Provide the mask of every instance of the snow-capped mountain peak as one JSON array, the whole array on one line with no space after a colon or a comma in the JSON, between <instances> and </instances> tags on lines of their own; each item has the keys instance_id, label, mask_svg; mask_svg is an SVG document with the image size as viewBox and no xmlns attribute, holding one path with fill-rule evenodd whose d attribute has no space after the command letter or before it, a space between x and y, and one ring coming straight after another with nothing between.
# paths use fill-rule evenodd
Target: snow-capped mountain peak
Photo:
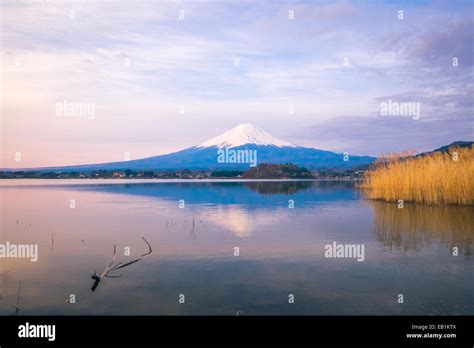
<instances>
[{"instance_id":1,"label":"snow-capped mountain peak","mask_svg":"<svg viewBox=\"0 0 474 348\"><path fill-rule=\"evenodd\" d=\"M274 137L265 131L251 124L248 123L239 125L222 134L208 140L197 146L198 148L205 147L231 148L249 144L268 146L287 147L296 147L295 145L280 139Z\"/></svg>"}]
</instances>

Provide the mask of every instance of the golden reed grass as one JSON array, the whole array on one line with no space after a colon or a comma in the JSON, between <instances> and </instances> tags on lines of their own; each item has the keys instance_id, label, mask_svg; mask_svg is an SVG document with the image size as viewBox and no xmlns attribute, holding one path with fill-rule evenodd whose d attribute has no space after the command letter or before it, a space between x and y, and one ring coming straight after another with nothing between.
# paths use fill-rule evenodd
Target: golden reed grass
<instances>
[{"instance_id":1,"label":"golden reed grass","mask_svg":"<svg viewBox=\"0 0 474 348\"><path fill-rule=\"evenodd\" d=\"M456 147L450 148L448 152L436 152L422 156L412 157L414 152L405 152L397 154L389 154L381 157L371 167L363 182L362 187L367 197L371 199L392 202L400 201L439 205L444 204L467 205L474 205L474 145L469 148L462 148Z\"/></svg>"}]
</instances>

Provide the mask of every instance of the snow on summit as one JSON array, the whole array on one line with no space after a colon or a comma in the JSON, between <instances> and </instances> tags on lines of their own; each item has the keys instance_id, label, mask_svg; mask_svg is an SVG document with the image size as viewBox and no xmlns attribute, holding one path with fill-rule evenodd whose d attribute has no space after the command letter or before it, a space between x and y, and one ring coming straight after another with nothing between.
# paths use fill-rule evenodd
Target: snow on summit
<instances>
[{"instance_id":1,"label":"snow on summit","mask_svg":"<svg viewBox=\"0 0 474 348\"><path fill-rule=\"evenodd\" d=\"M296 147L295 145L272 136L265 131L251 124L241 124L222 134L210 139L196 147L213 147L215 146L219 148L227 147L228 148L241 146L242 145L251 144L267 146L288 147Z\"/></svg>"}]
</instances>

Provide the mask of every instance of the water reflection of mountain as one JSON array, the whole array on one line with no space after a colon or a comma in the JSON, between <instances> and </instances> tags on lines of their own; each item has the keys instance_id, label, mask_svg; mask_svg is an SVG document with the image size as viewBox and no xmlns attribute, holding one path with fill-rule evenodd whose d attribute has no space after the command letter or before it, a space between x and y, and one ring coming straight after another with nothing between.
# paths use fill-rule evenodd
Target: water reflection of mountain
<instances>
[{"instance_id":1,"label":"water reflection of mountain","mask_svg":"<svg viewBox=\"0 0 474 348\"><path fill-rule=\"evenodd\" d=\"M353 184L349 183L339 182L294 181L292 182L178 182L118 184L103 185L105 184L73 186L62 186L62 188L120 194L154 197L177 202L182 199L189 203L210 204L233 204L246 205L275 206L288 205L288 199L295 199L301 204L329 201L355 200L360 198L359 193L353 189ZM272 200L267 196L272 194Z\"/></svg>"},{"instance_id":2,"label":"water reflection of mountain","mask_svg":"<svg viewBox=\"0 0 474 348\"><path fill-rule=\"evenodd\" d=\"M249 188L253 191L265 195L270 195L279 194L292 195L299 191L304 191L313 188L325 191L345 189L350 189L354 188L353 182L347 181L274 181L270 182L260 181L254 182L244 182L245 186Z\"/></svg>"},{"instance_id":3,"label":"water reflection of mountain","mask_svg":"<svg viewBox=\"0 0 474 348\"><path fill-rule=\"evenodd\" d=\"M238 205L220 205L206 211L202 214L205 216L206 220L211 222L239 237L247 237L260 230L263 228L271 226L275 226L282 221L287 220L288 218L289 209L281 208L277 208L270 214L267 209L251 209Z\"/></svg>"},{"instance_id":4,"label":"water reflection of mountain","mask_svg":"<svg viewBox=\"0 0 474 348\"><path fill-rule=\"evenodd\" d=\"M459 250L459 255L472 256L472 247L474 240L474 228L472 224L472 218L474 215L474 207L464 206L431 206L411 204L405 204L403 209L398 209L397 204L372 201L369 204L374 208L374 218L373 231L377 239L385 245L393 249L413 250L417 251L431 244L434 240L449 245L450 250L456 246Z\"/></svg>"},{"instance_id":5,"label":"water reflection of mountain","mask_svg":"<svg viewBox=\"0 0 474 348\"><path fill-rule=\"evenodd\" d=\"M282 194L286 194L288 195L296 193L296 192L306 190L312 187L313 182L309 181L284 181L280 182L245 182L245 186L255 192L265 195Z\"/></svg>"}]
</instances>

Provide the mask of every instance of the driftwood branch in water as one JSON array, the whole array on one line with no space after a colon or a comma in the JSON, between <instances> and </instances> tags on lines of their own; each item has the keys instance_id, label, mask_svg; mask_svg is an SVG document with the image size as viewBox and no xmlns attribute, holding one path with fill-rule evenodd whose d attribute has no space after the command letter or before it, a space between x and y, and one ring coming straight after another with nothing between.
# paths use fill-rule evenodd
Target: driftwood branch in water
<instances>
[{"instance_id":1,"label":"driftwood branch in water","mask_svg":"<svg viewBox=\"0 0 474 348\"><path fill-rule=\"evenodd\" d=\"M148 252L143 254L138 258L126 263L119 262L115 267L114 265L116 258L116 245L114 245L114 250L112 260L104 270L98 276L95 271L91 278L94 279L94 283L90 290L95 291L103 277L114 278L118 278L122 277L122 274L118 275L110 275L110 273L116 270L124 268L141 260L146 256L152 253L152 248L148 241L143 237L142 238L149 248Z\"/></svg>"},{"instance_id":2,"label":"driftwood branch in water","mask_svg":"<svg viewBox=\"0 0 474 348\"><path fill-rule=\"evenodd\" d=\"M20 311L19 303L20 301L21 284L22 281L20 280L19 284L19 288L18 290L16 306L12 306L14 309L15 307L15 315L18 315Z\"/></svg>"}]
</instances>

